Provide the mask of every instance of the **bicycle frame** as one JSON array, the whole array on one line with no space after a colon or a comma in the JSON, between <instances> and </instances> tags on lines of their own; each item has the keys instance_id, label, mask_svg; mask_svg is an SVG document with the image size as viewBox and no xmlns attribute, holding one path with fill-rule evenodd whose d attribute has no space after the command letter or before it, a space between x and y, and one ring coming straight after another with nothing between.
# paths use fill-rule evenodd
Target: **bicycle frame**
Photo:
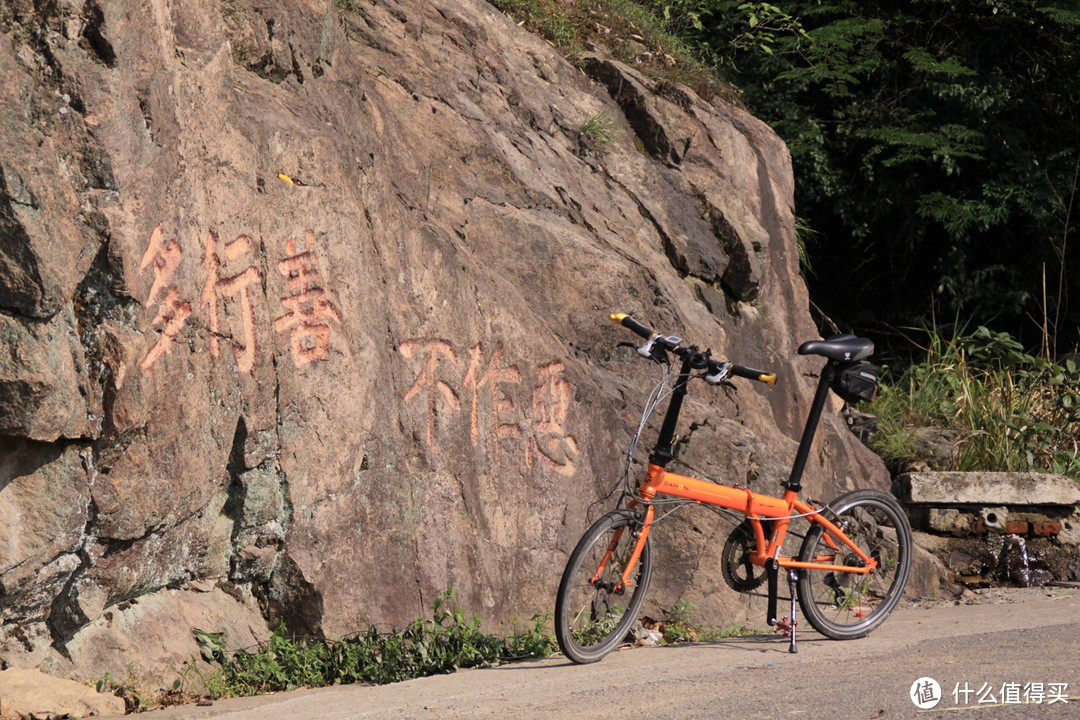
<instances>
[{"instance_id":1,"label":"bicycle frame","mask_svg":"<svg viewBox=\"0 0 1080 720\"><path fill-rule=\"evenodd\" d=\"M838 527L811 505L798 499L802 477L836 365L830 360L822 372L796 457L782 498L668 472L665 467L674 457L672 450L676 426L692 369L688 360L684 360L679 379L674 387L657 442L652 452L644 482L639 486L636 498L629 502L630 509L644 503L646 512L635 548L622 578L622 586L628 587L655 518L655 509L651 501L659 494L683 498L697 503L738 511L749 519L754 532L756 549L749 558L754 565L766 568L770 573L770 624L775 624L775 574L778 568L796 570L801 568L867 574L877 568L877 561L867 555ZM823 562L832 558L814 558L822 562L807 562L779 555L790 521L797 517L805 517L809 522L821 524L825 530L824 540L831 549L840 550L840 543L851 550L860 561L861 565L837 565ZM772 536L766 539L761 520L773 520Z\"/></svg>"},{"instance_id":2,"label":"bicycle frame","mask_svg":"<svg viewBox=\"0 0 1080 720\"><path fill-rule=\"evenodd\" d=\"M647 503L659 493L688 499L700 503L738 511L748 518L754 531L757 549L750 557L752 564L764 567L768 558L775 558L781 568L821 569L865 574L876 568L876 561L863 553L846 535L843 531L810 505L798 500L796 491L786 490L782 498L756 493L747 489L723 485L671 473L656 465L650 465L645 481L639 488L639 496ZM822 524L827 532L826 541L834 548L839 549L831 538L835 538L854 552L864 564L859 566L838 565L799 561L792 558L779 555L790 521L795 517L804 517L810 521ZM654 507L648 503L639 545L643 544L654 519ZM765 538L761 519L774 520L772 538ZM631 507L637 502L632 500Z\"/></svg>"}]
</instances>

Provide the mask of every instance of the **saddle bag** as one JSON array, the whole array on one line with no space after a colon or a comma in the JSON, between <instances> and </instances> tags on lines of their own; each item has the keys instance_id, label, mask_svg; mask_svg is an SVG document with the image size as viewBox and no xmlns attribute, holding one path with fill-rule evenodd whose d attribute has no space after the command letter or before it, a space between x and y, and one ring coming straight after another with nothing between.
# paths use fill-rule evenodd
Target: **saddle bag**
<instances>
[{"instance_id":1,"label":"saddle bag","mask_svg":"<svg viewBox=\"0 0 1080 720\"><path fill-rule=\"evenodd\" d=\"M875 399L878 388L878 380L880 369L867 360L839 363L830 386L835 393L848 403L854 404L860 401L870 403Z\"/></svg>"}]
</instances>

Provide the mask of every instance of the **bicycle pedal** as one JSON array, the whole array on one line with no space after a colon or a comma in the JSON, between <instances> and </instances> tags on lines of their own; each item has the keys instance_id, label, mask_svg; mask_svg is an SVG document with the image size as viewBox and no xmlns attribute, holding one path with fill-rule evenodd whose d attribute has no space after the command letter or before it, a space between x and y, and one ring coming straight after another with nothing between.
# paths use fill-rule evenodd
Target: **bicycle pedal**
<instances>
[{"instance_id":1,"label":"bicycle pedal","mask_svg":"<svg viewBox=\"0 0 1080 720\"><path fill-rule=\"evenodd\" d=\"M784 617L779 620L773 630L774 634L782 632L784 637L789 637L797 626L797 621L788 619L787 617Z\"/></svg>"}]
</instances>

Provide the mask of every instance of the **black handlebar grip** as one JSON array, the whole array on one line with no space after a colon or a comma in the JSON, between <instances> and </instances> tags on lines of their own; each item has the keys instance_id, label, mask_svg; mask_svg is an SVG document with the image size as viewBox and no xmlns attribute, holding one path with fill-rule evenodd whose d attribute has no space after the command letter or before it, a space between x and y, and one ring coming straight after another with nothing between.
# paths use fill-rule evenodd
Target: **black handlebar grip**
<instances>
[{"instance_id":1,"label":"black handlebar grip","mask_svg":"<svg viewBox=\"0 0 1080 720\"><path fill-rule=\"evenodd\" d=\"M774 385L776 381L777 377L775 373L770 373L741 366L733 363L729 371L732 375L749 379L765 383L769 385Z\"/></svg>"},{"instance_id":2,"label":"black handlebar grip","mask_svg":"<svg viewBox=\"0 0 1080 720\"><path fill-rule=\"evenodd\" d=\"M646 340L650 339L657 334L649 328L641 324L628 315L620 313L610 315L610 319L620 324Z\"/></svg>"}]
</instances>

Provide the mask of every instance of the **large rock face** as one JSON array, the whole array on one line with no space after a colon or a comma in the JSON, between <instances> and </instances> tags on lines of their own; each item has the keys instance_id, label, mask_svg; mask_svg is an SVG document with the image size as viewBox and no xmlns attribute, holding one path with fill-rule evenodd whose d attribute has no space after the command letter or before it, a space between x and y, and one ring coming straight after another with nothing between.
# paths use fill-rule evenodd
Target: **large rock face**
<instances>
[{"instance_id":1,"label":"large rock face","mask_svg":"<svg viewBox=\"0 0 1080 720\"><path fill-rule=\"evenodd\" d=\"M578 68L480 0L346 2L15 0L0 10L0 467L0 605L4 663L99 677L136 659L141 671L174 677L185 650L121 639L164 635L138 625L193 617L246 647L267 621L330 637L422 615L439 592L453 587L462 606L492 623L549 609L565 557L618 478L621 458L655 371L615 343L632 338L605 318L617 310L782 377L775 389L745 386L732 398L702 385L687 407L683 464L712 477L775 492L791 458L819 364L794 354L799 342L816 336L797 266L789 157L771 130L741 110L669 84L659 88L630 68L597 55ZM741 605L722 584L715 560L728 526L689 514L657 535L665 565L652 598L657 607L689 598L709 622L727 622ZM812 494L887 482L883 467L829 414L806 483ZM596 116L614 123L615 139L600 144L578 130ZM187 626L170 633L195 648Z\"/></svg>"}]
</instances>

